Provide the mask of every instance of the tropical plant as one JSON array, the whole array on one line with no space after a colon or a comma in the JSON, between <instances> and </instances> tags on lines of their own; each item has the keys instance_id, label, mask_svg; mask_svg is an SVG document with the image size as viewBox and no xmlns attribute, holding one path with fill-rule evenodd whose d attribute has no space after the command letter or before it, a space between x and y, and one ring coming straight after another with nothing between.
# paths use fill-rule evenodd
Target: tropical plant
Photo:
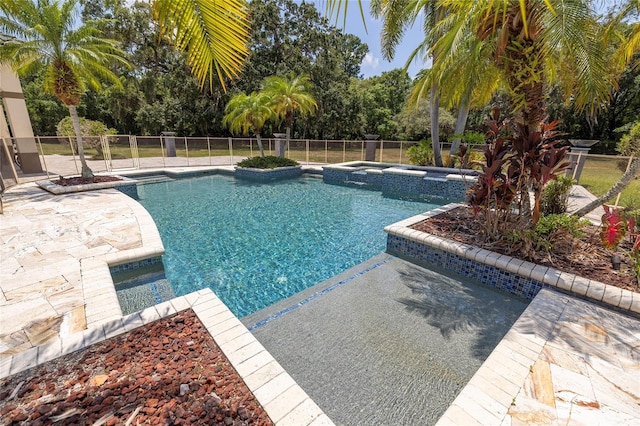
<instances>
[{"instance_id":1,"label":"tropical plant","mask_svg":"<svg viewBox=\"0 0 640 426\"><path fill-rule=\"evenodd\" d=\"M387 59L392 59L395 54L395 50L400 41L405 30L412 25L419 16L422 20L425 38L414 51L407 62L407 67L419 54L426 64L430 56L434 63L439 54L439 50L433 48L436 40L443 35L437 29L439 21L445 16L446 11L437 0L404 0L399 2L390 0L373 0L370 7L373 17L383 19L383 27L381 35L382 50L383 56ZM440 167L443 165L440 147L439 124L440 98L439 79L429 79L430 120L431 140L435 165ZM337 2L329 1L330 5Z\"/></svg>"},{"instance_id":2,"label":"tropical plant","mask_svg":"<svg viewBox=\"0 0 640 426\"><path fill-rule=\"evenodd\" d=\"M187 62L202 87L208 81L211 88L213 85L213 75L216 74L222 87L226 88L224 79L237 77L248 54L249 24L247 16L247 5L245 0L220 0L216 1L196 0L152 0L154 15L165 35L169 38L179 51L186 53Z\"/></svg>"},{"instance_id":3,"label":"tropical plant","mask_svg":"<svg viewBox=\"0 0 640 426\"><path fill-rule=\"evenodd\" d=\"M233 133L247 134L250 132L254 134L259 148L261 157L265 156L261 138L261 132L267 120L274 117L274 112L270 106L271 100L268 94L261 92L255 92L250 95L243 94L243 93L235 95L231 98L225 109L226 114L223 119L223 124Z\"/></svg>"},{"instance_id":4,"label":"tropical plant","mask_svg":"<svg viewBox=\"0 0 640 426\"><path fill-rule=\"evenodd\" d=\"M488 144L484 149L485 161L477 183L470 189L468 200L476 214L481 213L485 221L486 238L498 239L505 226L512 220L513 213L517 212L516 227L528 228L537 223L541 216L541 199L544 185L569 166L569 162L563 160L568 147L555 147L559 142L556 138L561 135L555 129L558 122L542 122L537 131L530 131L521 123L514 123L500 118L499 110L495 109L487 122L488 130L487 136ZM533 207L530 202L529 191L533 192Z\"/></svg>"},{"instance_id":5,"label":"tropical plant","mask_svg":"<svg viewBox=\"0 0 640 426\"><path fill-rule=\"evenodd\" d=\"M299 164L298 162L292 159L285 158L274 156L264 156L260 157L254 157L243 160L236 165L239 167L251 168L268 169L272 169L280 167L285 167L298 166Z\"/></svg>"},{"instance_id":6,"label":"tropical plant","mask_svg":"<svg viewBox=\"0 0 640 426\"><path fill-rule=\"evenodd\" d=\"M407 150L407 155L409 163L412 164L424 166L430 166L434 164L434 152L433 152L431 140L427 139L426 140L422 140L416 145L411 146Z\"/></svg>"},{"instance_id":7,"label":"tropical plant","mask_svg":"<svg viewBox=\"0 0 640 426\"><path fill-rule=\"evenodd\" d=\"M311 85L308 76L290 74L288 78L274 76L266 78L263 85L263 92L268 95L271 100L271 107L274 113L276 120L284 123L286 130L286 143L289 144L290 134L295 114L298 113L303 116L310 115L316 110L317 106L315 99L311 92Z\"/></svg>"},{"instance_id":8,"label":"tropical plant","mask_svg":"<svg viewBox=\"0 0 640 426\"><path fill-rule=\"evenodd\" d=\"M95 22L91 21L78 25L76 21L78 0L64 0L62 3L50 0L4 0L0 5L0 31L17 38L0 45L0 63L10 64L12 68L22 75L39 68L44 68L44 91L54 94L69 110L76 136L83 177L92 177L93 173L86 163L83 148L80 122L76 108L87 85L97 89L101 89L101 81L105 80L117 85L121 84L119 79L108 67L113 64L128 65L123 52L118 48L115 41L102 38Z\"/></svg>"}]
</instances>

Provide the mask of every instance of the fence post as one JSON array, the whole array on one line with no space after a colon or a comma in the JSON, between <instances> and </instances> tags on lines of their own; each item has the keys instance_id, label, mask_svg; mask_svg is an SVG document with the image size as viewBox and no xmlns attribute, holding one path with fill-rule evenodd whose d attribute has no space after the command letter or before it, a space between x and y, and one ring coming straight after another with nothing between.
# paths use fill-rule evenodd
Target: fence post
<instances>
[{"instance_id":1,"label":"fence post","mask_svg":"<svg viewBox=\"0 0 640 426\"><path fill-rule=\"evenodd\" d=\"M162 155L163 167L166 167L165 158L165 153L163 140L163 136L161 134L160 138L161 150Z\"/></svg>"},{"instance_id":2,"label":"fence post","mask_svg":"<svg viewBox=\"0 0 640 426\"><path fill-rule=\"evenodd\" d=\"M228 137L228 142L230 157L229 156L230 164L231 165L233 165L233 155L232 138L230 137Z\"/></svg>"},{"instance_id":3,"label":"fence post","mask_svg":"<svg viewBox=\"0 0 640 426\"><path fill-rule=\"evenodd\" d=\"M42 160L45 170L46 174L48 179L50 176L46 162L45 154L44 153L41 143L40 136L36 136L36 140L41 152Z\"/></svg>"},{"instance_id":4,"label":"fence post","mask_svg":"<svg viewBox=\"0 0 640 426\"><path fill-rule=\"evenodd\" d=\"M383 148L384 142L383 138L380 142L380 162L383 162Z\"/></svg>"},{"instance_id":5,"label":"fence post","mask_svg":"<svg viewBox=\"0 0 640 426\"><path fill-rule=\"evenodd\" d=\"M402 164L402 157L403 147L403 143L404 142L400 141L400 146L399 163L397 164Z\"/></svg>"},{"instance_id":6,"label":"fence post","mask_svg":"<svg viewBox=\"0 0 640 426\"><path fill-rule=\"evenodd\" d=\"M365 140L361 141L361 157L360 161L364 161L365 159L364 149L365 145Z\"/></svg>"},{"instance_id":7,"label":"fence post","mask_svg":"<svg viewBox=\"0 0 640 426\"><path fill-rule=\"evenodd\" d=\"M188 137L184 136L184 141L186 154L187 162L187 166L190 166L189 156L188 147L188 143L187 138Z\"/></svg>"},{"instance_id":8,"label":"fence post","mask_svg":"<svg viewBox=\"0 0 640 426\"><path fill-rule=\"evenodd\" d=\"M209 163L210 167L212 165L211 160L211 155L210 142L210 138L211 137L207 136L207 141L208 155Z\"/></svg>"},{"instance_id":9,"label":"fence post","mask_svg":"<svg viewBox=\"0 0 640 426\"><path fill-rule=\"evenodd\" d=\"M325 164L328 164L328 141L329 140L325 139Z\"/></svg>"},{"instance_id":10,"label":"fence post","mask_svg":"<svg viewBox=\"0 0 640 426\"><path fill-rule=\"evenodd\" d=\"M77 174L81 173L79 172L77 163L76 156L72 141L71 136L69 136L69 144L72 152L72 156L74 163L75 169Z\"/></svg>"},{"instance_id":11,"label":"fence post","mask_svg":"<svg viewBox=\"0 0 640 426\"><path fill-rule=\"evenodd\" d=\"M342 161L343 163L346 162L346 143L344 139L342 140L343 146L343 159Z\"/></svg>"},{"instance_id":12,"label":"fence post","mask_svg":"<svg viewBox=\"0 0 640 426\"><path fill-rule=\"evenodd\" d=\"M308 167L309 163L309 157L310 143L308 139L306 141L306 164Z\"/></svg>"}]
</instances>

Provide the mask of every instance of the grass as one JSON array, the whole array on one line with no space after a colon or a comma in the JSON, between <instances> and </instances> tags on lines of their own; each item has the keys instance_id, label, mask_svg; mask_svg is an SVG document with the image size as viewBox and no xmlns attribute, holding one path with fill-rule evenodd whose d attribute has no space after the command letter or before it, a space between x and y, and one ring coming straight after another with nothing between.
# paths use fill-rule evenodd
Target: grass
<instances>
[{"instance_id":1,"label":"grass","mask_svg":"<svg viewBox=\"0 0 640 426\"><path fill-rule=\"evenodd\" d=\"M623 174L622 170L618 167L619 160L599 157L595 158L591 157L586 161L579 183L595 195L600 196L609 190L619 179ZM622 193L618 205L636 209L640 209L640 179L636 178ZM615 198L607 202L610 204L615 204Z\"/></svg>"},{"instance_id":2,"label":"grass","mask_svg":"<svg viewBox=\"0 0 640 426\"><path fill-rule=\"evenodd\" d=\"M323 163L336 163L350 161L359 161L365 159L362 144L356 141L343 145L341 141L326 144L321 141L314 141L307 157L305 141L292 141L288 157L302 163L308 162ZM611 188L622 175L622 171L618 167L618 160L614 158L589 157L586 162L579 183L597 196L601 195ZM228 145L219 143L212 144L211 149L207 148L206 143L190 143L188 151L177 140L176 153L179 157L193 157L224 156L229 155ZM376 160L391 163L407 163L407 158L406 150L409 144L404 144L401 149L399 143L388 143L376 151ZM618 204L625 207L640 208L640 180L637 179L622 193ZM46 155L73 155L68 144L53 143L42 143L42 149ZM232 155L250 157L258 155L257 146L246 143L234 143ZM159 157L163 156L163 150L158 146L138 145L139 158ZM112 158L132 158L131 149L126 145L113 145L111 149ZM90 157L97 154L96 149L85 149L86 155ZM265 143L265 150L267 155L274 155L268 143ZM608 202L613 205L616 200L614 199Z\"/></svg>"}]
</instances>

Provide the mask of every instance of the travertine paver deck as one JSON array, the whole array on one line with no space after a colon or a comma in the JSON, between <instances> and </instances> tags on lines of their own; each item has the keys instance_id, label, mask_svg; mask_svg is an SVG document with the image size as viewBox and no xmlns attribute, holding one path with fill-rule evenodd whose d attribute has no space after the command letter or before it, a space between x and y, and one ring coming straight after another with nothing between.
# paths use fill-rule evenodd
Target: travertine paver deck
<instances>
[{"instance_id":1,"label":"travertine paver deck","mask_svg":"<svg viewBox=\"0 0 640 426\"><path fill-rule=\"evenodd\" d=\"M640 321L597 305L549 290L543 289L534 300L438 422L439 425L480 424L522 425L527 424L570 425L640 425Z\"/></svg>"},{"instance_id":2,"label":"travertine paver deck","mask_svg":"<svg viewBox=\"0 0 640 426\"><path fill-rule=\"evenodd\" d=\"M332 424L329 420L213 293L206 289L125 317L119 311L107 264L145 258L162 253L162 247L155 226L146 212L133 200L115 190L53 196L28 183L11 189L5 195L5 214L0 217L0 329L1 340L0 377L16 372L186 308L192 307L273 419L279 424ZM442 424L521 424L534 421L563 424L595 423L640 424L640 386L639 367L640 329L638 320L544 289L494 352L441 420Z\"/></svg>"}]
</instances>

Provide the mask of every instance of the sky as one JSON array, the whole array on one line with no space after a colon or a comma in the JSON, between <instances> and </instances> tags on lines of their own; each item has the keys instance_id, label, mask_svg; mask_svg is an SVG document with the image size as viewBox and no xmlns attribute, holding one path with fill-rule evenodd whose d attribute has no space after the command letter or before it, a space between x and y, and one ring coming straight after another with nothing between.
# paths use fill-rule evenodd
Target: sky
<instances>
[{"instance_id":1,"label":"sky","mask_svg":"<svg viewBox=\"0 0 640 426\"><path fill-rule=\"evenodd\" d=\"M366 78L379 75L383 72L398 68L404 68L405 64L411 53L424 38L422 31L422 23L419 19L413 26L406 31L401 42L396 50L395 56L391 62L382 58L380 38L383 21L374 19L369 13L369 1L363 0L362 2L365 13L366 32L362 19L357 1L349 0L348 3L346 24L341 13L337 22L333 19L331 23L345 32L358 36L369 48L369 52L366 56L361 66L361 75ZM413 62L407 70L411 78L415 77L418 71L426 67L421 63ZM326 8L326 4L323 0L313 1L307 1L315 4L317 9L324 15Z\"/></svg>"}]
</instances>

